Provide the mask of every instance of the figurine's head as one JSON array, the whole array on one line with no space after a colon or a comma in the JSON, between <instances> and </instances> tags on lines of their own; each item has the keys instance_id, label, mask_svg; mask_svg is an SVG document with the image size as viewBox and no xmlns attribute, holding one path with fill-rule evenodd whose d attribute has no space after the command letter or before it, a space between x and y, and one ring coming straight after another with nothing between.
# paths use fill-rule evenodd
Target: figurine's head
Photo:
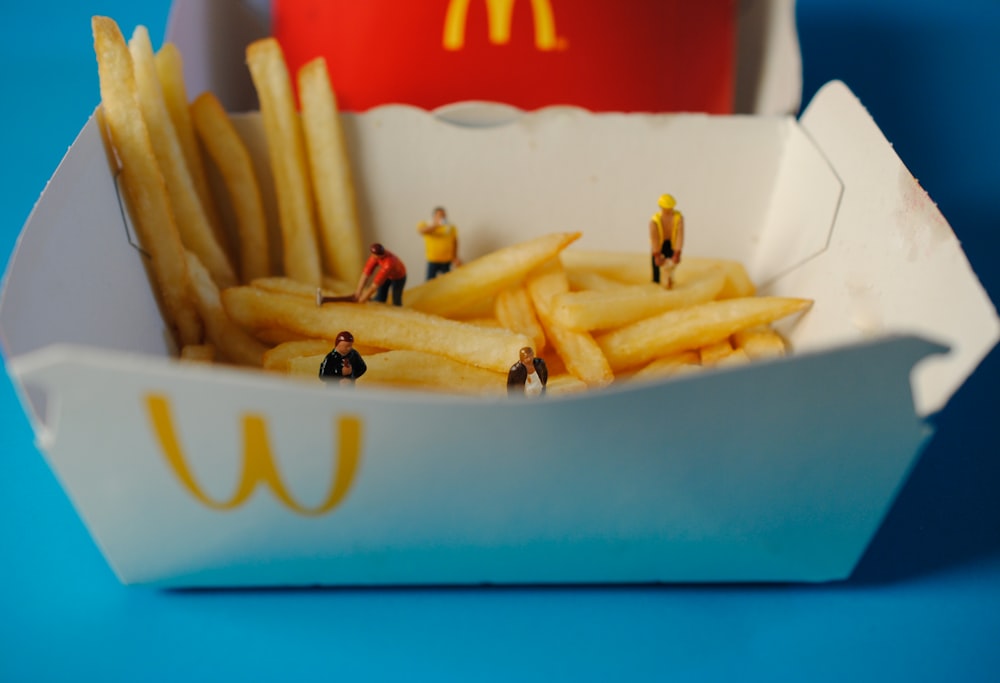
<instances>
[{"instance_id":1,"label":"figurine's head","mask_svg":"<svg viewBox=\"0 0 1000 683\"><path fill-rule=\"evenodd\" d=\"M354 338L351 332L347 331L341 331L337 336L335 342L335 350L341 355L345 355L350 352L353 347Z\"/></svg>"},{"instance_id":2,"label":"figurine's head","mask_svg":"<svg viewBox=\"0 0 1000 683\"><path fill-rule=\"evenodd\" d=\"M432 214L435 221L439 222L443 222L446 218L446 212L445 208L441 206L438 206L433 209Z\"/></svg>"},{"instance_id":3,"label":"figurine's head","mask_svg":"<svg viewBox=\"0 0 1000 683\"><path fill-rule=\"evenodd\" d=\"M669 210L673 209L676 205L676 200L672 195L668 194L664 194L659 197L658 204L659 207L664 210Z\"/></svg>"},{"instance_id":4,"label":"figurine's head","mask_svg":"<svg viewBox=\"0 0 1000 683\"><path fill-rule=\"evenodd\" d=\"M378 243L373 243L370 247L370 252L377 256L385 256L385 249L382 244Z\"/></svg>"},{"instance_id":5,"label":"figurine's head","mask_svg":"<svg viewBox=\"0 0 1000 683\"><path fill-rule=\"evenodd\" d=\"M533 365L534 355L532 347L524 347L520 349L519 355L521 363L527 366Z\"/></svg>"}]
</instances>

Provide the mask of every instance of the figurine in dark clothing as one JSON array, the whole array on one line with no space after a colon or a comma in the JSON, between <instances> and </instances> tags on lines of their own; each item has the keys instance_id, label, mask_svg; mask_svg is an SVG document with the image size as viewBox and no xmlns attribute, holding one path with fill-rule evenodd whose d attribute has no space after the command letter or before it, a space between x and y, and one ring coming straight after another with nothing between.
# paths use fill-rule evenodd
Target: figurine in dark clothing
<instances>
[{"instance_id":1,"label":"figurine in dark clothing","mask_svg":"<svg viewBox=\"0 0 1000 683\"><path fill-rule=\"evenodd\" d=\"M337 335L334 348L323 360L319 369L319 377L326 382L337 382L344 384L351 385L366 372L367 367L360 353L353 348L354 337L349 331L342 331Z\"/></svg>"},{"instance_id":2,"label":"figurine in dark clothing","mask_svg":"<svg viewBox=\"0 0 1000 683\"><path fill-rule=\"evenodd\" d=\"M544 359L536 358L531 347L523 347L520 351L520 360L511 367L508 374L507 383L508 395L540 396L544 394L548 376L548 371Z\"/></svg>"}]
</instances>

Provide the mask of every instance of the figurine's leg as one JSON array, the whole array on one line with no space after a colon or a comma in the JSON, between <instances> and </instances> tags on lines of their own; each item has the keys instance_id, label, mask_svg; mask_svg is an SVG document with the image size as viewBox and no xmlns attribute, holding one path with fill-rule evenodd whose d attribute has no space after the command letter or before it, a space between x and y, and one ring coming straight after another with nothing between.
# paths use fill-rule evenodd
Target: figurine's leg
<instances>
[{"instance_id":1,"label":"figurine's leg","mask_svg":"<svg viewBox=\"0 0 1000 683\"><path fill-rule=\"evenodd\" d=\"M392 287L392 300L394 306L402 306L402 295L406 280L405 274L402 278L391 281Z\"/></svg>"},{"instance_id":2,"label":"figurine's leg","mask_svg":"<svg viewBox=\"0 0 1000 683\"><path fill-rule=\"evenodd\" d=\"M660 283L660 269L656 262L656 255L651 256L652 272L652 283Z\"/></svg>"},{"instance_id":3,"label":"figurine's leg","mask_svg":"<svg viewBox=\"0 0 1000 683\"><path fill-rule=\"evenodd\" d=\"M381 284L372 298L373 301L380 302L385 302L387 299L389 291L391 281L387 280Z\"/></svg>"}]
</instances>

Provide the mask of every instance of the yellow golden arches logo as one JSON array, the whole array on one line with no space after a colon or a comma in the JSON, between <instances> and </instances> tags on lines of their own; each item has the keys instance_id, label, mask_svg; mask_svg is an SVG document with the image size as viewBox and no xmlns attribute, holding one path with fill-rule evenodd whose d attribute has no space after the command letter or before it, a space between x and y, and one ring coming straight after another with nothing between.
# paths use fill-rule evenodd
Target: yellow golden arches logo
<instances>
[{"instance_id":1,"label":"yellow golden arches logo","mask_svg":"<svg viewBox=\"0 0 1000 683\"><path fill-rule=\"evenodd\" d=\"M531 4L534 22L536 48L541 51L557 50L561 46L556 36L555 19L550 0L531 0ZM487 8L488 31L490 42L497 45L504 45L510 42L511 26L515 0L485 0ZM443 45L446 50L455 51L462 49L464 45L467 17L470 0L450 0L446 13L443 38Z\"/></svg>"},{"instance_id":2,"label":"yellow golden arches logo","mask_svg":"<svg viewBox=\"0 0 1000 683\"><path fill-rule=\"evenodd\" d=\"M337 423L339 456L327 498L316 507L304 507L290 495L275 465L269 442L264 418L258 415L247 414L242 419L244 459L243 473L235 493L230 500L220 502L209 497L200 487L188 466L177 437L168 400L163 395L151 394L146 397L146 407L156 436L165 458L185 489L204 505L215 510L224 511L236 509L246 502L260 483L269 486L276 497L289 509L303 516L320 516L330 511L343 501L352 486L359 463L362 437L361 420L352 416L342 416Z\"/></svg>"}]
</instances>

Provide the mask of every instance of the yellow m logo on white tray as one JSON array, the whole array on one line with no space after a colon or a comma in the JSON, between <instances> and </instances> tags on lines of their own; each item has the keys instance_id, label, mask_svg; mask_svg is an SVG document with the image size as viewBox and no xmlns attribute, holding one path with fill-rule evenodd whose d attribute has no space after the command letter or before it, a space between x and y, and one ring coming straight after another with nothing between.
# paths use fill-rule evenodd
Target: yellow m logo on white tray
<instances>
[{"instance_id":1,"label":"yellow m logo on white tray","mask_svg":"<svg viewBox=\"0 0 1000 683\"><path fill-rule=\"evenodd\" d=\"M450 0L446 13L443 38L443 45L446 50L455 51L463 48L465 40L467 17L470 0ZM513 11L516 0L485 0L488 14L488 29L490 42L497 45L509 44ZM549 51L558 49L554 14L549 0L530 0L534 21L536 49L543 51Z\"/></svg>"},{"instance_id":2,"label":"yellow m logo on white tray","mask_svg":"<svg viewBox=\"0 0 1000 683\"><path fill-rule=\"evenodd\" d=\"M338 460L326 499L316 507L305 507L292 497L277 470L269 443L265 419L258 415L245 415L242 420L243 442L243 472L235 493L228 501L217 501L207 495L195 479L189 467L178 439L168 399L161 395L151 394L146 397L146 406L156 439L159 443L163 456L186 490L205 506L218 511L234 510L246 502L261 483L267 486L284 505L295 513L306 516L319 516L329 512L345 499L353 483L357 470L361 452L362 430L360 419L352 416L342 416L337 420Z\"/></svg>"}]
</instances>

